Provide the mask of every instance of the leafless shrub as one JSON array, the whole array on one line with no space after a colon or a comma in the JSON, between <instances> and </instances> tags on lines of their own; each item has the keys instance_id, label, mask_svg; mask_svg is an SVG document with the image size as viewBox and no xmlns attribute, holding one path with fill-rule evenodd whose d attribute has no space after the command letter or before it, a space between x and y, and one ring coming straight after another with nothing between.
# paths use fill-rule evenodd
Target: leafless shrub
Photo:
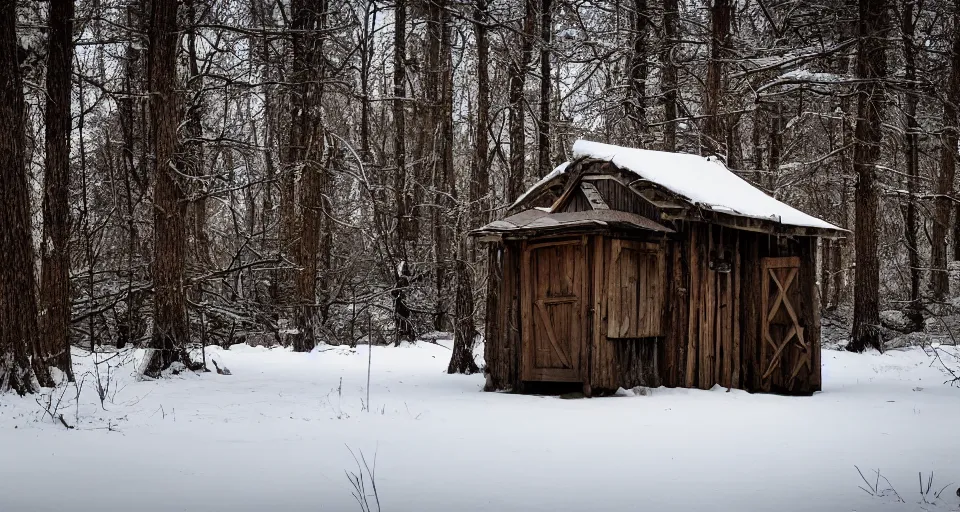
<instances>
[{"instance_id":1,"label":"leafless shrub","mask_svg":"<svg viewBox=\"0 0 960 512\"><path fill-rule=\"evenodd\" d=\"M855 466L861 478L866 486L859 486L860 489L872 496L877 497L884 497L895 496L900 503L906 503L903 499L893 487L887 478L882 475L879 469L874 471L876 477L874 482L872 483L866 479L859 467ZM886 487L881 488L879 484L881 479L885 481Z\"/></svg>"},{"instance_id":2,"label":"leafless shrub","mask_svg":"<svg viewBox=\"0 0 960 512\"><path fill-rule=\"evenodd\" d=\"M49 416L50 420L54 422L58 422L68 429L74 429L73 425L68 424L60 410L62 404L67 391L70 387L70 383L64 379L48 391L43 393L38 397L35 400L42 410L44 416ZM79 410L79 386L73 385L78 389L77 396L77 407Z\"/></svg>"},{"instance_id":3,"label":"leafless shrub","mask_svg":"<svg viewBox=\"0 0 960 512\"><path fill-rule=\"evenodd\" d=\"M347 477L353 489L351 493L360 507L362 512L380 512L380 503L375 479L376 467L376 451L371 465L368 464L362 451L361 450L359 460L355 453L347 445L347 448L354 460L357 466L357 471L345 471Z\"/></svg>"}]
</instances>

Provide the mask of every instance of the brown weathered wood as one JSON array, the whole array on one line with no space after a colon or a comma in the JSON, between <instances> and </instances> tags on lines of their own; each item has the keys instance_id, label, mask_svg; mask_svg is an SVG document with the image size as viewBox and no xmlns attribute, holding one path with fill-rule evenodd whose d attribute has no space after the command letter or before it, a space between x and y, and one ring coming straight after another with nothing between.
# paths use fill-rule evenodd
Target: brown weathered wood
<instances>
[{"instance_id":1,"label":"brown weathered wood","mask_svg":"<svg viewBox=\"0 0 960 512\"><path fill-rule=\"evenodd\" d=\"M505 324L515 314L514 390L523 390L522 379L567 381L576 374L588 395L604 394L621 386L658 385L708 388L716 384L733 388L805 395L820 389L819 312L816 301L815 264L811 258L817 242L811 238L789 238L682 220L672 227L677 233L653 237L648 233L627 233L613 227L585 236L566 230L564 238L533 237L525 244L505 236L500 304L495 315ZM489 383L509 381L506 352L511 344L510 329L501 326L501 334L488 335L488 362ZM612 179L592 180L613 212L622 192L637 195ZM712 269L712 253L722 257L726 248L732 261L728 273ZM571 344L571 331L579 332L584 343ZM510 272L516 276L516 291L510 292ZM527 346L527 336L540 345ZM610 195L601 186L615 190ZM517 298L511 308L511 293ZM512 258L517 262L508 270Z\"/></svg>"},{"instance_id":2,"label":"brown weathered wood","mask_svg":"<svg viewBox=\"0 0 960 512\"><path fill-rule=\"evenodd\" d=\"M582 378L580 358L583 352L585 337L583 329L583 304L584 238L548 241L525 244L523 251L522 277L523 301L523 379L529 381L547 381L580 382Z\"/></svg>"},{"instance_id":3,"label":"brown weathered wood","mask_svg":"<svg viewBox=\"0 0 960 512\"><path fill-rule=\"evenodd\" d=\"M500 276L499 297L495 297L496 304L492 305L488 302L488 315L487 340L485 347L486 370L488 379L485 389L492 391L499 390L518 390L520 381L519 366L521 357L520 348L520 285L519 281L520 259L519 247L513 243L504 243L499 265L495 265L495 248L491 248L491 266L496 266L502 274ZM495 316L493 321L488 321L491 311ZM499 324L494 329L490 329L489 323ZM499 277L491 273L492 278Z\"/></svg>"},{"instance_id":4,"label":"brown weathered wood","mask_svg":"<svg viewBox=\"0 0 960 512\"><path fill-rule=\"evenodd\" d=\"M588 345L585 378L585 395L592 395L592 388L596 378L596 372L594 361L597 356L597 348L605 337L606 322L603 316L603 306L606 302L606 296L603 285L605 281L603 272L604 253L603 248L604 238L596 235L592 240L592 252L591 257L593 262L592 287L593 312L592 316L591 337Z\"/></svg>"},{"instance_id":5,"label":"brown weathered wood","mask_svg":"<svg viewBox=\"0 0 960 512\"><path fill-rule=\"evenodd\" d=\"M556 355L564 366L572 367L570 357L558 341L553 328L554 319L549 318L545 305L545 301L541 299L536 301L536 308L540 322L548 340ZM552 302L553 304L560 303L575 302L575 299L560 299Z\"/></svg>"},{"instance_id":6,"label":"brown weathered wood","mask_svg":"<svg viewBox=\"0 0 960 512\"><path fill-rule=\"evenodd\" d=\"M735 388L739 388L743 387L740 368L741 362L741 304L740 300L741 292L742 268L740 250L740 238L739 232L733 245L733 283L731 321L732 321L732 339L730 356L731 366L731 386Z\"/></svg>"},{"instance_id":7,"label":"brown weathered wood","mask_svg":"<svg viewBox=\"0 0 960 512\"><path fill-rule=\"evenodd\" d=\"M688 248L690 256L690 272L688 310L686 364L684 387L691 388L695 386L698 378L697 363L699 359L698 346L700 335L700 312L701 308L700 301L701 291L700 274L700 250L697 226L690 228Z\"/></svg>"},{"instance_id":8,"label":"brown weathered wood","mask_svg":"<svg viewBox=\"0 0 960 512\"><path fill-rule=\"evenodd\" d=\"M702 321L700 332L699 348L700 352L700 377L699 388L704 389L709 389L716 383L714 371L716 339L715 321L716 317L716 273L708 268L709 250L714 247L713 226L705 226L707 243L703 253L704 257L700 263L702 276L701 280L702 288L702 303L701 307Z\"/></svg>"},{"instance_id":9,"label":"brown weathered wood","mask_svg":"<svg viewBox=\"0 0 960 512\"><path fill-rule=\"evenodd\" d=\"M595 267L595 281L599 323L594 339L590 378L592 388L597 392L608 388L612 385L613 359L610 344L607 338L608 331L610 327L608 302L607 298L609 284L606 278L611 248L611 241L603 237L597 237L595 242L596 258L597 263Z\"/></svg>"},{"instance_id":10,"label":"brown weathered wood","mask_svg":"<svg viewBox=\"0 0 960 512\"><path fill-rule=\"evenodd\" d=\"M803 309L803 316L808 320L806 324L808 345L811 352L810 364L811 363L810 373L807 377L808 385L806 391L810 393L820 391L822 386L821 365L821 349L820 338L821 334L820 301L817 297L819 291L815 281L812 277L815 273L815 262L813 256L816 252L817 240L813 238L806 239L807 247L801 265L801 274L803 278L800 282L805 285L805 292L802 299Z\"/></svg>"},{"instance_id":11,"label":"brown weathered wood","mask_svg":"<svg viewBox=\"0 0 960 512\"><path fill-rule=\"evenodd\" d=\"M522 380L532 380L533 376L531 374L533 355L533 329L530 312L532 305L532 293L530 268L531 256L527 242L522 242L520 247L521 253L520 280L521 304L520 303L521 319L521 360L520 364Z\"/></svg>"},{"instance_id":12,"label":"brown weathered wood","mask_svg":"<svg viewBox=\"0 0 960 512\"><path fill-rule=\"evenodd\" d=\"M807 273L801 273L802 258L795 256L766 257L762 261L762 281L761 290L763 318L761 323L762 343L761 356L759 369L763 372L760 376L761 386L764 390L791 393L809 393L811 375L813 371L813 344L807 340L805 315L812 313L806 303L816 299L815 290L803 281L816 279L809 263ZM802 252L809 247L794 245L792 250ZM800 312L806 314L798 315L798 306Z\"/></svg>"}]
</instances>

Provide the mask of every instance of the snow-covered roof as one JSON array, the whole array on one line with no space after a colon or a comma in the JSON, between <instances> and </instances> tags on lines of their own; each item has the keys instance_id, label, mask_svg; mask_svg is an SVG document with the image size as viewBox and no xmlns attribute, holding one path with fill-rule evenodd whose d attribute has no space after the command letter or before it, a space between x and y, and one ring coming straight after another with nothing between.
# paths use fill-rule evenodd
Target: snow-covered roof
<instances>
[{"instance_id":1,"label":"snow-covered roof","mask_svg":"<svg viewBox=\"0 0 960 512\"><path fill-rule=\"evenodd\" d=\"M609 161L624 170L629 171L678 195L701 208L739 216L771 220L780 224L843 231L834 225L800 211L775 199L728 170L722 162L712 158L706 158L696 155L629 148L583 140L578 140L573 147L574 157ZM518 199L517 204L535 190L565 172L567 163L554 170Z\"/></svg>"}]
</instances>

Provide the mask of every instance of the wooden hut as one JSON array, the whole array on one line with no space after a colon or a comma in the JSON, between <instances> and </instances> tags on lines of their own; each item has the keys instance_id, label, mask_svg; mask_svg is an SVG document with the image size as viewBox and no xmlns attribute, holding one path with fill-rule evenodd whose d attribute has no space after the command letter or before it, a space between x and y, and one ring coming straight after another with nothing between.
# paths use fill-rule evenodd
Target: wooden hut
<instances>
[{"instance_id":1,"label":"wooden hut","mask_svg":"<svg viewBox=\"0 0 960 512\"><path fill-rule=\"evenodd\" d=\"M488 390L532 391L550 382L580 385L587 396L638 386L696 387L706 389L714 386L788 394L809 394L821 389L819 305L815 269L818 237L840 237L846 231L775 200L729 171L721 162L697 156L643 150L579 141L573 147L574 158L539 181L510 207L509 215L471 233L489 245L492 284L487 303L485 358Z\"/></svg>"}]
</instances>

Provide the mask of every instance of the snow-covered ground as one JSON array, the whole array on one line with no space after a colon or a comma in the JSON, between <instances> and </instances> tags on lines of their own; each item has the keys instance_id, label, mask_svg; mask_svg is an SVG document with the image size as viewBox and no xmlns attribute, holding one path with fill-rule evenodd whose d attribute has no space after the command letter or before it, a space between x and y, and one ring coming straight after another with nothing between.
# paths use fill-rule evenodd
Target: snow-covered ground
<instances>
[{"instance_id":1,"label":"snow-covered ground","mask_svg":"<svg viewBox=\"0 0 960 512\"><path fill-rule=\"evenodd\" d=\"M414 346L373 348L369 411L365 409L368 349L322 348L310 355L238 345L227 351L209 347L208 355L233 374L182 375L156 382L134 382L130 353L122 353L100 367L113 366L107 400L101 408L89 353L75 353L78 375L86 374L77 412L75 390L68 387L57 412L73 430L50 418L46 398L0 395L0 511L158 511L181 510L272 511L359 510L347 472L360 473L354 455L375 464L375 483L383 511L691 511L960 510L960 389L944 385L945 376L920 348L863 355L824 351L824 391L811 397L793 398L741 392L655 389L646 396L571 400L481 392L483 376L446 376L449 349L425 343ZM934 471L931 495L950 483L938 501L920 496L918 474ZM874 486L878 467L880 491L892 486L904 502L888 490L878 497L869 495L855 465Z\"/></svg>"}]
</instances>

